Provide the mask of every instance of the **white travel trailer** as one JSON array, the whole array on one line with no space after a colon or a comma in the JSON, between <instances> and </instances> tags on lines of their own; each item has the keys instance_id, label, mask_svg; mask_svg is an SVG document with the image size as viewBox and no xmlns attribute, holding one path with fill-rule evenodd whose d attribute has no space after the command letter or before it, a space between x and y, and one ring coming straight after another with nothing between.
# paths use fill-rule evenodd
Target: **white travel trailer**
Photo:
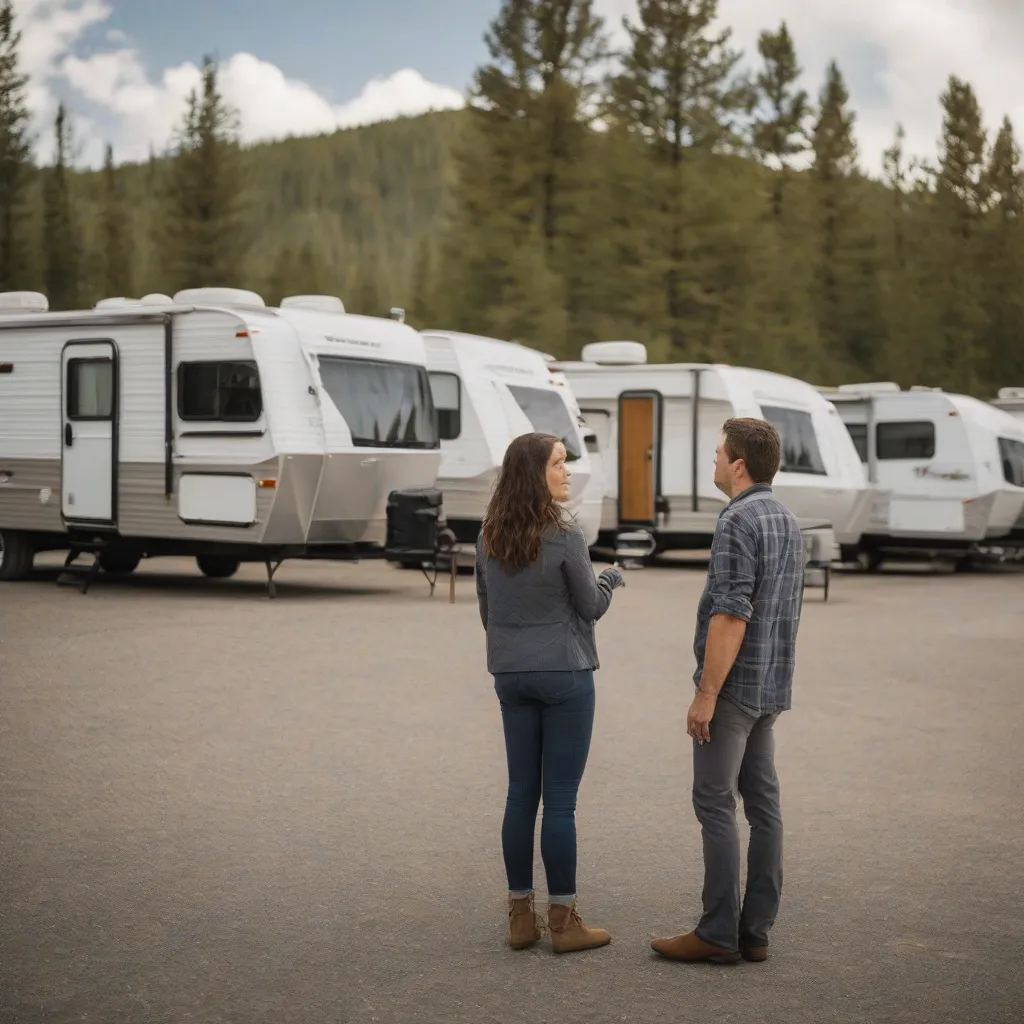
<instances>
[{"instance_id":1,"label":"white travel trailer","mask_svg":"<svg viewBox=\"0 0 1024 1024\"><path fill-rule=\"evenodd\" d=\"M35 293L0 293L0 580L26 576L37 550L70 550L68 565L80 551L93 552L97 571L132 572L143 556L192 554L207 577L231 577L242 561L266 562L271 595L274 571L284 558L349 558L381 554L387 545L409 546L414 504L425 504L441 515L437 491L388 498L396 491L434 488L440 452L422 339L413 329L390 320L347 315L339 298L298 295L271 309L253 292L224 288L201 288L140 300L106 299L91 310L49 313L46 296Z\"/></svg>"},{"instance_id":2,"label":"white travel trailer","mask_svg":"<svg viewBox=\"0 0 1024 1024\"><path fill-rule=\"evenodd\" d=\"M888 515L870 523L860 545L870 568L877 567L885 555L970 556L988 547L1012 545L1020 529L1024 503L1024 423L989 403L934 388L914 387L905 391L893 382L842 385L836 389L822 389L839 410L871 479L891 493Z\"/></svg>"},{"instance_id":3,"label":"white travel trailer","mask_svg":"<svg viewBox=\"0 0 1024 1024\"><path fill-rule=\"evenodd\" d=\"M1016 418L1024 420L1024 387L1004 387L999 389L996 399L991 401L992 405L1012 415Z\"/></svg>"},{"instance_id":4,"label":"white travel trailer","mask_svg":"<svg viewBox=\"0 0 1024 1024\"><path fill-rule=\"evenodd\" d=\"M446 524L462 545L475 545L490 494L508 444L516 437L536 430L551 433L563 440L569 459L571 495L568 507L592 544L600 524L601 506L588 488L595 469L593 462L593 432L585 429L570 388L549 371L543 355L523 345L456 332L430 330L422 332L434 405L437 410L442 451L437 485L444 494Z\"/></svg>"},{"instance_id":5,"label":"white travel trailer","mask_svg":"<svg viewBox=\"0 0 1024 1024\"><path fill-rule=\"evenodd\" d=\"M617 538L637 530L651 532L654 551L707 548L726 498L714 485L714 455L723 422L734 415L765 418L779 428L784 444L782 467L772 486L806 529L829 526L844 554L857 545L874 501L885 499L870 488L852 443L834 408L812 386L788 377L763 371L710 364L646 364L646 347L635 342L600 342L584 346L581 361L553 363L566 374L587 423L596 430L605 462L606 488L599 546L618 548Z\"/></svg>"}]
</instances>

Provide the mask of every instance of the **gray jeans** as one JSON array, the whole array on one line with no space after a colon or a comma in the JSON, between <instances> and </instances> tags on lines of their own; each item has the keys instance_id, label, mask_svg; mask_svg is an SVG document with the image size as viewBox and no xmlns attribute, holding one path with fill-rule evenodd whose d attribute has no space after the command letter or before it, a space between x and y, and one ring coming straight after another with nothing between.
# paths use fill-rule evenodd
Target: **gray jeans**
<instances>
[{"instance_id":1,"label":"gray jeans","mask_svg":"<svg viewBox=\"0 0 1024 1024\"><path fill-rule=\"evenodd\" d=\"M695 931L704 941L732 950L742 946L765 946L776 917L781 897L783 837L779 784L774 763L774 726L778 712L755 718L725 698L719 697L709 729L712 742L701 745L693 741L694 770L693 807L702 828L705 875L702 918ZM736 812L736 791L743 799L744 812L750 827L746 887L741 904L740 879L740 846Z\"/></svg>"}]
</instances>

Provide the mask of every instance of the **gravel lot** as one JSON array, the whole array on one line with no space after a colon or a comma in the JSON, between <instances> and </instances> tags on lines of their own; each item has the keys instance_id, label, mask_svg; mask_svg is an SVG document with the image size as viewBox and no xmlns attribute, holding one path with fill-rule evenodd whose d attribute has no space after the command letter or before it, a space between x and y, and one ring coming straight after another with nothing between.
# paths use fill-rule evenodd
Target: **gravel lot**
<instances>
[{"instance_id":1,"label":"gravel lot","mask_svg":"<svg viewBox=\"0 0 1024 1024\"><path fill-rule=\"evenodd\" d=\"M690 746L685 734L694 611L704 578L700 567L659 567L632 573L599 629L598 720L579 807L581 911L615 936L611 947L559 958L545 945L517 954L504 945L504 884L499 841L505 782L500 720L484 657L471 578L461 578L454 607L442 585L432 600L422 576L381 565L284 565L276 601L266 600L258 567L225 582L203 580L190 562L163 560L124 581L100 580L85 597L42 572L35 582L0 586L0 1023L15 1022L395 1022L882 1022L1018 1022L1024 1018L1024 627L1024 574L839 573L828 602L808 589L794 708L777 727L787 846L783 904L768 963L720 967L662 962L648 949L649 938L691 927L699 911L700 837L690 804Z\"/></svg>"}]
</instances>

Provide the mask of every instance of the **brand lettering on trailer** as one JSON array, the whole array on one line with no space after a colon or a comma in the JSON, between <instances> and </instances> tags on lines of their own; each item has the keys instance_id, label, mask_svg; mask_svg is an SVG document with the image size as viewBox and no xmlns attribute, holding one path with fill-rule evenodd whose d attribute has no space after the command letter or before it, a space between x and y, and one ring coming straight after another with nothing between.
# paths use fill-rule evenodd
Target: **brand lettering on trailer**
<instances>
[{"instance_id":1,"label":"brand lettering on trailer","mask_svg":"<svg viewBox=\"0 0 1024 1024\"><path fill-rule=\"evenodd\" d=\"M970 474L961 470L953 470L945 472L934 470L927 466L916 467L914 471L917 476L938 479L953 480L957 481L969 479L971 478Z\"/></svg>"},{"instance_id":2,"label":"brand lettering on trailer","mask_svg":"<svg viewBox=\"0 0 1024 1024\"><path fill-rule=\"evenodd\" d=\"M504 373L508 373L517 374L523 376L532 376L534 372L530 369L499 364L488 364L484 368L493 372Z\"/></svg>"},{"instance_id":3,"label":"brand lettering on trailer","mask_svg":"<svg viewBox=\"0 0 1024 1024\"><path fill-rule=\"evenodd\" d=\"M324 336L324 340L331 343L378 349L382 348L382 343L378 342L348 339L331 336Z\"/></svg>"}]
</instances>

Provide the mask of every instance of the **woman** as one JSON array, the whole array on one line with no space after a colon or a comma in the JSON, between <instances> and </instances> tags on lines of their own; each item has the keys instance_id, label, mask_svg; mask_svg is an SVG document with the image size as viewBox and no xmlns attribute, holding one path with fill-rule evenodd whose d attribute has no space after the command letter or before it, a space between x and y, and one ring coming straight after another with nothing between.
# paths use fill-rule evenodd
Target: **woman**
<instances>
[{"instance_id":1,"label":"woman","mask_svg":"<svg viewBox=\"0 0 1024 1024\"><path fill-rule=\"evenodd\" d=\"M501 707L508 766L509 786L502 831L502 845L509 887L509 942L516 950L529 947L540 938L541 921L533 906L534 831L540 796L545 800L540 843L549 894L548 924L555 953L596 948L612 941L606 930L586 927L576 908L576 798L589 751L595 707L594 672L598 667L593 625L608 609L614 589L624 583L618 569L607 568L595 579L584 534L558 505L569 498L569 475L564 444L551 434L529 433L514 439L507 449L477 544L476 581L481 616L486 633L487 663Z\"/></svg>"}]
</instances>

